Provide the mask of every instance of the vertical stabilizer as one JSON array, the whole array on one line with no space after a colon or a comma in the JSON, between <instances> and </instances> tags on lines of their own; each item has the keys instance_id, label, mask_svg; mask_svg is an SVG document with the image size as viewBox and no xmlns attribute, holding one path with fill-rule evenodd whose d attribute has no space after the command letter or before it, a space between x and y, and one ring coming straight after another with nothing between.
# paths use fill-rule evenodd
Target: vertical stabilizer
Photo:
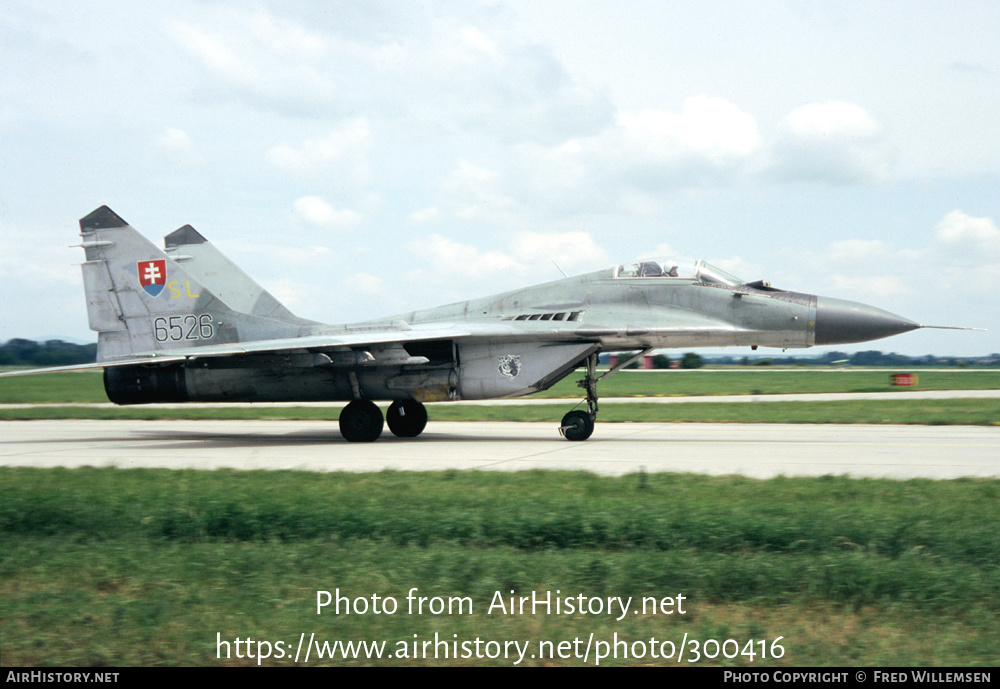
<instances>
[{"instance_id":1,"label":"vertical stabilizer","mask_svg":"<svg viewBox=\"0 0 1000 689\"><path fill-rule=\"evenodd\" d=\"M298 318L190 225L186 225L165 236L164 241L166 254L176 262L181 263L188 273L235 310L266 318L312 326L316 322Z\"/></svg>"},{"instance_id":2,"label":"vertical stabilizer","mask_svg":"<svg viewBox=\"0 0 1000 689\"><path fill-rule=\"evenodd\" d=\"M298 336L304 327L301 322L284 322L233 309L207 285L185 269L182 261L176 261L143 237L109 208L102 206L79 221L87 260L82 267L87 299L90 328L99 333L97 360L101 362L130 356L174 349Z\"/></svg>"}]
</instances>

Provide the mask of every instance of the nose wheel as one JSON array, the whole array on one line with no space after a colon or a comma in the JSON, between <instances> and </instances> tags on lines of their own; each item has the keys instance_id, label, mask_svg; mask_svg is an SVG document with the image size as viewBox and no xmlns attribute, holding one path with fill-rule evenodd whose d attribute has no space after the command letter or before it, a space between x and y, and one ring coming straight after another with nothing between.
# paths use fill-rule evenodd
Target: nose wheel
<instances>
[{"instance_id":1,"label":"nose wheel","mask_svg":"<svg viewBox=\"0 0 1000 689\"><path fill-rule=\"evenodd\" d=\"M594 431L595 422L588 413L581 410L574 410L569 412L563 417L560 432L567 440L576 441L580 441L588 439Z\"/></svg>"}]
</instances>

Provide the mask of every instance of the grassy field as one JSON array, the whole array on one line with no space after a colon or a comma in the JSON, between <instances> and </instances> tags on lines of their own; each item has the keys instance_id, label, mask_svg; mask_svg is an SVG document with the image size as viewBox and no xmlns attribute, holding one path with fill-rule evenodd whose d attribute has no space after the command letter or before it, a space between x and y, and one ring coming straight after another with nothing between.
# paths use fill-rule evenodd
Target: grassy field
<instances>
[{"instance_id":1,"label":"grassy field","mask_svg":"<svg viewBox=\"0 0 1000 689\"><path fill-rule=\"evenodd\" d=\"M374 647L337 647L337 659L299 658L307 665L597 665L628 665L825 666L995 666L1000 660L1000 535L1000 480L910 481L854 480L843 477L751 479L656 473L607 478L581 473L531 472L498 474L483 472L327 474L268 472L0 468L0 664L6 666L293 665L299 640L382 644L380 659L367 657ZM890 402L601 404L601 421L777 421L861 423L1000 424L998 400L900 400ZM721 371L624 372L600 384L602 396L891 390L888 371ZM320 408L107 408L45 406L27 410L0 410L0 418L333 418L338 411ZM0 402L67 403L106 402L99 374L55 374L0 380ZM511 419L556 422L574 402L554 400L550 406L432 406L430 419ZM1000 388L1000 371L920 373L919 389ZM504 611L497 605L533 595L587 606L584 612ZM339 592L352 606L352 613L316 610L317 591ZM547 394L580 399L577 387L565 381ZM428 609L410 612L407 596L414 588ZM618 598L630 599L626 613L608 613ZM373 608L391 599L398 606L392 614ZM434 604L463 606L437 615Z\"/></svg>"},{"instance_id":2,"label":"grassy field","mask_svg":"<svg viewBox=\"0 0 1000 689\"><path fill-rule=\"evenodd\" d=\"M919 383L911 387L892 386L890 378L893 372L882 369L819 369L765 370L741 367L722 369L623 371L599 383L599 393L606 397L627 396L646 397L688 395L739 395L840 392L902 392L908 390L1000 389L1000 371L996 370L932 370L928 371L908 370L899 372L916 373ZM539 396L574 397L581 395L575 382L581 375L572 375Z\"/></svg>"},{"instance_id":3,"label":"grassy field","mask_svg":"<svg viewBox=\"0 0 1000 689\"><path fill-rule=\"evenodd\" d=\"M890 401L772 402L757 404L702 403L661 405L601 403L601 422L701 422L955 424L1000 425L1000 399L912 400L902 399ZM1000 371L931 371L920 373L916 388L897 388L890 385L890 372L879 370L705 370L695 371L625 371L600 383L600 393L604 398L734 394L743 395L813 392L881 392L902 390L1000 389ZM302 407L211 408L89 407L40 406L36 408L0 409L0 420L74 418L111 419L221 419L278 418L298 419L337 418L337 410ZM4 379L0 385L0 403L58 404L107 403L99 373L64 373ZM553 399L552 405L482 406L433 405L429 411L432 420L465 421L503 420L557 422L573 404L556 400L580 400L580 391L573 376L537 397Z\"/></svg>"},{"instance_id":4,"label":"grassy field","mask_svg":"<svg viewBox=\"0 0 1000 689\"><path fill-rule=\"evenodd\" d=\"M530 646L522 665L595 665L599 642L628 641L604 665L678 664L649 656L654 645L664 655L688 638L681 664L753 666L995 665L1000 655L1000 534L995 527L1000 482L991 480L897 482L840 478L751 480L742 478L660 474L605 478L582 473L531 472L504 474L478 472L323 474L288 472L230 472L0 469L0 618L3 665L173 665L256 664L256 659L234 657L236 637L272 643L267 665L293 665L292 657L278 657L278 640L290 656L302 633L327 641L386 641L390 652L438 638L460 643L516 641ZM512 665L515 658L433 658L434 644L417 658L310 660L309 664ZM495 602L533 594L587 600L588 612L502 611ZM594 643L588 659L539 657L544 641L571 642ZM316 609L317 591L338 591L366 613ZM435 615L432 600L467 600L467 607ZM607 614L607 597L632 598L627 614ZM375 614L373 596L398 603L394 614ZM407 594L428 598L422 615L408 609ZM218 640L230 640L230 658L217 658Z\"/></svg>"},{"instance_id":5,"label":"grassy field","mask_svg":"<svg viewBox=\"0 0 1000 689\"><path fill-rule=\"evenodd\" d=\"M701 395L740 395L837 392L902 392L910 390L1000 389L1000 370L917 371L918 385L911 387L894 387L889 380L892 372L881 369L815 369L771 370L738 368L732 369L667 370L653 371L622 371L598 383L601 397L645 397ZM23 403L107 403L100 371L47 374L7 378L0 381L0 404ZM579 398L582 392L575 382L583 375L576 372L550 389L532 397Z\"/></svg>"}]
</instances>

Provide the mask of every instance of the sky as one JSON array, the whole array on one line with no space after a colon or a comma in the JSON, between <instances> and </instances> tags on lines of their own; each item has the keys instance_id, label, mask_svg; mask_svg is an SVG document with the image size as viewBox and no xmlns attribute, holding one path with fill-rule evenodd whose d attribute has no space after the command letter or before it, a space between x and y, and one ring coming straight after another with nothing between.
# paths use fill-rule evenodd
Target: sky
<instances>
[{"instance_id":1,"label":"sky","mask_svg":"<svg viewBox=\"0 0 1000 689\"><path fill-rule=\"evenodd\" d=\"M299 316L330 323L359 321L496 293L645 257L680 256L705 259L747 280L767 279L775 287L861 301L925 324L988 328L987 332L922 330L871 343L825 349L973 356L1000 352L1000 2L943 2L582 0L265 2L65 2L5 0L0 12L0 338L97 340L86 324L77 219L106 204L153 242L189 222ZM745 347L701 352L742 354Z\"/></svg>"}]
</instances>

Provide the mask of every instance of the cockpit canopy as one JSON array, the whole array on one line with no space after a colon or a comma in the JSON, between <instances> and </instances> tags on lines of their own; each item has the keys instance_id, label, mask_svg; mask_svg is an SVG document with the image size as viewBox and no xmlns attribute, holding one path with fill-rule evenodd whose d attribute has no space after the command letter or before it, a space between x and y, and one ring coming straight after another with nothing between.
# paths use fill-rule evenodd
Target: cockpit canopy
<instances>
[{"instance_id":1,"label":"cockpit canopy","mask_svg":"<svg viewBox=\"0 0 1000 689\"><path fill-rule=\"evenodd\" d=\"M694 280L705 283L733 286L745 284L746 281L709 264L702 260L679 259L648 259L617 266L614 273L614 278L676 278L688 280Z\"/></svg>"}]
</instances>

